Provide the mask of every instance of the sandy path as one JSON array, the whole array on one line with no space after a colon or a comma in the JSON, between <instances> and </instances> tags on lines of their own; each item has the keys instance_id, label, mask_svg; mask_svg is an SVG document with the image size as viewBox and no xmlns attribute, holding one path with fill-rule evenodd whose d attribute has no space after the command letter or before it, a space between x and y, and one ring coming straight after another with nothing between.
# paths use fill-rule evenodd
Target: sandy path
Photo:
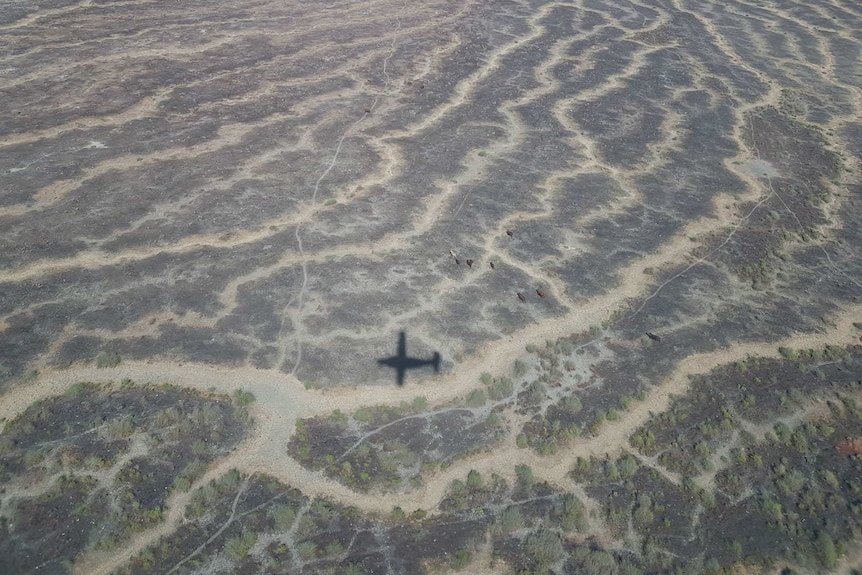
<instances>
[{"instance_id":1,"label":"sandy path","mask_svg":"<svg viewBox=\"0 0 862 575\"><path fill-rule=\"evenodd\" d=\"M501 375L524 350L524 344L563 337L601 323L633 298L656 295L665 284L653 287L643 269L673 265L687 258L694 262L681 274L707 258L692 260L690 239L729 229L725 244L753 211L741 218L729 207L733 199L723 195L714 201L714 216L691 223L655 253L641 259L618 273L619 285L608 294L571 306L572 311L563 317L528 327L488 344L478 356L458 366L458 372L403 388L377 387L306 390L295 377L277 371L246 368L221 368L191 363L125 362L113 370L88 367L44 371L37 380L19 385L2 394L0 418L13 418L33 402L62 393L77 381L114 382L127 377L139 383L169 383L183 388L230 393L240 388L253 392L258 401L250 407L256 420L252 435L228 456L211 465L195 488L234 467L246 473L266 472L312 496L328 497L373 513L386 513L393 507L434 509L453 478L462 479L471 468L512 478L515 464L531 464L537 477L562 486L573 486L566 476L576 456L615 454L626 448L629 435L655 413L668 408L672 395L686 392L692 375L751 355L777 357L777 346L808 347L859 342L851 321L862 319L862 305L847 309L826 333L798 336L779 343L745 343L704 354L693 355L679 362L672 375L652 389L644 402L636 403L618 421L606 424L597 437L572 444L550 459L514 446L514 435L502 447L460 462L429 478L418 490L393 495L360 494L303 467L287 455L286 447L297 419L327 413L334 409L350 412L364 405L397 404L423 394L432 405L447 402L474 389L482 372ZM205 245L228 247L258 241L272 234L266 225L261 230L245 232L225 238L217 234L194 236L170 246L153 250L141 248L118 254L90 252L69 260L38 262L9 273L8 279L23 281L63 267L94 268L150 257L157 253L193 251ZM495 52L486 67L456 85L453 97L416 124L375 142L389 153L383 170L368 177L384 181L404 167L392 141L400 137L413 137L471 99L484 77L518 47L515 41ZM330 251L286 256L272 269L298 262L305 263L330 256L365 255L394 248L431 228L457 200L458 184L453 184L427 201L426 209L410 232L394 234L375 244L337 248ZM78 573L108 573L180 524L191 492L171 495L165 522L136 536L120 550L86 555L75 565ZM773 192L728 161L726 165L748 184L748 192L737 199L766 201ZM256 126L226 126L215 142L220 146L236 144ZM562 2L548 5L530 19L530 33L518 39L523 43L542 37L542 19ZM742 60L705 17L699 19L721 50L738 66ZM114 117L115 122L150 114L157 108L158 96L143 101L125 113ZM297 214L277 219L278 230L315 219L319 208L312 206ZM498 147L501 152L521 136L519 123L511 110L528 98L508 104L509 138ZM640 52L628 70L600 89L608 92L634 73L651 50ZM47 205L63 196L76 182L61 182L44 190L42 199ZM778 100L777 84L764 99L736 111L740 130L746 111ZM86 7L88 3L32 16L7 28L23 27L49 14L63 13ZM210 152L213 142L186 149L186 158ZM550 74L530 96L539 96L555 88ZM80 182L111 169L108 163L83 174ZM592 160L585 169L604 168L588 145L586 151ZM750 158L739 130L735 135L740 144L739 160ZM224 299L233 303L239 280L226 290ZM540 217L544 214L515 213L506 221ZM608 211L605 206L583 217L582 224ZM466 167L464 174L470 176L491 159ZM154 162L176 153L171 151L151 155ZM560 115L561 122L577 134L577 126ZM69 128L60 126L44 133L55 134ZM502 259L488 240L487 251ZM550 282L559 296L564 296L562 287ZM580 96L594 98L602 94L598 91ZM521 267L529 275L539 276L539 272ZM250 280L261 275L259 271L242 280ZM627 177L614 174L623 185ZM563 54L560 47L551 63ZM550 174L548 183L561 175ZM626 202L638 201L635 193ZM329 168L338 156L336 148ZM745 68L763 77L755 68Z\"/></svg>"},{"instance_id":2,"label":"sandy path","mask_svg":"<svg viewBox=\"0 0 862 575\"><path fill-rule=\"evenodd\" d=\"M537 478L564 487L572 483L566 476L576 458L618 453L627 447L630 434L649 419L650 415L668 408L672 396L684 393L689 385L691 375L706 372L715 367L751 356L778 357L778 347L815 348L828 344L844 345L859 341L858 331L852 324L862 318L862 306L854 306L836 319L835 326L825 333L798 336L776 343L745 343L712 352L690 356L680 361L672 375L652 389L643 402L636 403L617 422L606 424L599 435L589 440L575 442L552 458L542 457L531 451L517 448L512 440L502 447L459 462L430 478L416 491L396 494L357 493L317 472L307 470L287 455L286 446L297 418L309 417L339 409L349 412L364 405L395 404L423 394L432 404L445 402L475 387L479 374L490 366L508 365L515 351L520 354L522 337L506 340L456 375L442 378L443 383L430 383L395 389L387 387L323 390L307 390L294 378L283 373L245 368L228 369L192 364L126 362L113 369L87 367L45 372L34 383L21 385L7 393L0 408L0 417L12 418L34 401L62 393L72 384L79 381L110 382L127 377L139 383L170 383L179 387L228 393L240 388L252 391L258 400L251 406L256 425L252 436L226 457L212 465L194 487L199 486L235 467L244 473L265 472L299 489L310 496L327 497L372 513L386 514L396 505L409 510L418 508L434 510L452 480L464 478L471 468L486 474L495 473L512 480L516 464L526 464L532 467ZM157 527L136 535L125 547L108 554L102 553L83 556L76 573L107 573L178 526L191 492L173 495L169 500L166 520ZM541 330L535 339L549 338L549 331ZM553 327L563 335L565 322ZM538 326L523 331L535 332Z\"/></svg>"}]
</instances>

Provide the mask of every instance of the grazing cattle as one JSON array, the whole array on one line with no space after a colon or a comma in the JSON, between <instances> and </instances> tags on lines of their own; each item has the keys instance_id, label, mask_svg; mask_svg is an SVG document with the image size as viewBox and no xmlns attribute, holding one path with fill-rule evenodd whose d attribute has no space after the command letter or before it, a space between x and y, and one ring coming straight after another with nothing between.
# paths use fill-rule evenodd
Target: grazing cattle
<instances>
[{"instance_id":1,"label":"grazing cattle","mask_svg":"<svg viewBox=\"0 0 862 575\"><path fill-rule=\"evenodd\" d=\"M517 292L517 295L519 299L523 302L526 302L526 297L523 293L519 292Z\"/></svg>"},{"instance_id":2,"label":"grazing cattle","mask_svg":"<svg viewBox=\"0 0 862 575\"><path fill-rule=\"evenodd\" d=\"M457 257L455 252L453 250L449 250L449 253L451 257L455 258Z\"/></svg>"},{"instance_id":3,"label":"grazing cattle","mask_svg":"<svg viewBox=\"0 0 862 575\"><path fill-rule=\"evenodd\" d=\"M456 256L455 261L455 263L458 265L460 265L460 261Z\"/></svg>"},{"instance_id":4,"label":"grazing cattle","mask_svg":"<svg viewBox=\"0 0 862 575\"><path fill-rule=\"evenodd\" d=\"M660 343L661 341L661 337L651 332L646 332L646 335L652 340Z\"/></svg>"},{"instance_id":5,"label":"grazing cattle","mask_svg":"<svg viewBox=\"0 0 862 575\"><path fill-rule=\"evenodd\" d=\"M468 267L472 267L472 264L475 262L471 259L467 259L466 262L468 266Z\"/></svg>"},{"instance_id":6,"label":"grazing cattle","mask_svg":"<svg viewBox=\"0 0 862 575\"><path fill-rule=\"evenodd\" d=\"M491 261L490 260L489 265L491 269L495 269L495 265L493 261Z\"/></svg>"},{"instance_id":7,"label":"grazing cattle","mask_svg":"<svg viewBox=\"0 0 862 575\"><path fill-rule=\"evenodd\" d=\"M538 296L542 298L545 297L545 293L541 288L537 288L536 291Z\"/></svg>"},{"instance_id":8,"label":"grazing cattle","mask_svg":"<svg viewBox=\"0 0 862 575\"><path fill-rule=\"evenodd\" d=\"M373 111L369 108L366 108L364 111L365 114L369 114Z\"/></svg>"},{"instance_id":9,"label":"grazing cattle","mask_svg":"<svg viewBox=\"0 0 862 575\"><path fill-rule=\"evenodd\" d=\"M514 234L513 233L511 230L506 230L506 234L510 237L513 237Z\"/></svg>"}]
</instances>

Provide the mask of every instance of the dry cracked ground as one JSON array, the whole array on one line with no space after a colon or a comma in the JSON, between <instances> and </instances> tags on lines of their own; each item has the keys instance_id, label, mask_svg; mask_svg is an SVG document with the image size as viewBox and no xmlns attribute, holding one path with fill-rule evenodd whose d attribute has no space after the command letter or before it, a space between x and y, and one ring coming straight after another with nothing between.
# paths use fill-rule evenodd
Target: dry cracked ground
<instances>
[{"instance_id":1,"label":"dry cracked ground","mask_svg":"<svg viewBox=\"0 0 862 575\"><path fill-rule=\"evenodd\" d=\"M209 1L1 0L0 10L0 418L0 573L367 573L856 573L862 566L862 95L862 7L854 0L525 0ZM411 368L402 387L379 359L391 356L403 330L411 357L442 356L441 372Z\"/></svg>"}]
</instances>

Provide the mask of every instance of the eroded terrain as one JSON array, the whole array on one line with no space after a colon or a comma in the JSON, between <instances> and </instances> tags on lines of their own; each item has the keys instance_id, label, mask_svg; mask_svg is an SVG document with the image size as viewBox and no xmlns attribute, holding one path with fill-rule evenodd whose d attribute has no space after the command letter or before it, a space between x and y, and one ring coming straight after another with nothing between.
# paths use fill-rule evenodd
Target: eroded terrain
<instances>
[{"instance_id":1,"label":"eroded terrain","mask_svg":"<svg viewBox=\"0 0 862 575\"><path fill-rule=\"evenodd\" d=\"M851 571L862 568L859 416L862 320L862 8L850 0L769 2L712 0L428 2L125 2L5 2L0 13L0 415L6 422L0 441L0 545L7 570L18 572L554 573L716 572L741 568ZM398 331L407 331L409 357L442 356L441 374L409 369L404 387L377 360L391 355Z\"/></svg>"}]
</instances>

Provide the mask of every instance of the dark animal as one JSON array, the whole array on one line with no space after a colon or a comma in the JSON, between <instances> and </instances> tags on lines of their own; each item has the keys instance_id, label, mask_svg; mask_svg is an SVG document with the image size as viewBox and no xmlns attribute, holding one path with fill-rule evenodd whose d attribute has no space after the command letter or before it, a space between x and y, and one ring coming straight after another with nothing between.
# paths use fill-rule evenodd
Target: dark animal
<instances>
[{"instance_id":1,"label":"dark animal","mask_svg":"<svg viewBox=\"0 0 862 575\"><path fill-rule=\"evenodd\" d=\"M473 262L474 263L472 259L467 259L466 262L468 266L468 267L472 267Z\"/></svg>"},{"instance_id":2,"label":"dark animal","mask_svg":"<svg viewBox=\"0 0 862 575\"><path fill-rule=\"evenodd\" d=\"M456 256L455 261L455 263L458 265L460 265L460 261Z\"/></svg>"},{"instance_id":3,"label":"dark animal","mask_svg":"<svg viewBox=\"0 0 862 575\"><path fill-rule=\"evenodd\" d=\"M517 292L517 295L519 299L523 302L526 302L526 297L523 293L519 292Z\"/></svg>"},{"instance_id":4,"label":"dark animal","mask_svg":"<svg viewBox=\"0 0 862 575\"><path fill-rule=\"evenodd\" d=\"M541 288L537 288L536 291L540 298L541 296L541 298L545 297L545 293Z\"/></svg>"},{"instance_id":5,"label":"dark animal","mask_svg":"<svg viewBox=\"0 0 862 575\"><path fill-rule=\"evenodd\" d=\"M513 233L511 230L506 230L506 234L511 237L513 237L514 234Z\"/></svg>"},{"instance_id":6,"label":"dark animal","mask_svg":"<svg viewBox=\"0 0 862 575\"><path fill-rule=\"evenodd\" d=\"M371 113L371 109L369 108L367 108L363 111L367 114L370 114Z\"/></svg>"},{"instance_id":7,"label":"dark animal","mask_svg":"<svg viewBox=\"0 0 862 575\"><path fill-rule=\"evenodd\" d=\"M661 341L661 337L651 332L646 332L646 335L652 340L660 343Z\"/></svg>"},{"instance_id":8,"label":"dark animal","mask_svg":"<svg viewBox=\"0 0 862 575\"><path fill-rule=\"evenodd\" d=\"M495 265L493 261L492 261L488 263L490 264L489 265L491 269L495 269Z\"/></svg>"}]
</instances>

